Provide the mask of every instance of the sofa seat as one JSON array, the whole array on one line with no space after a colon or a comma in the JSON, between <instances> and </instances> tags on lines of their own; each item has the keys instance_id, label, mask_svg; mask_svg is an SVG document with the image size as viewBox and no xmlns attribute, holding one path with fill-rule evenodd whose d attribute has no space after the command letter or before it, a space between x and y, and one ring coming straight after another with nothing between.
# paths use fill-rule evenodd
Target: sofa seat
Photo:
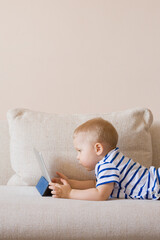
<instances>
[{"instance_id":1,"label":"sofa seat","mask_svg":"<svg viewBox=\"0 0 160 240\"><path fill-rule=\"evenodd\" d=\"M93 240L95 239L130 240L134 239L148 240L152 239L156 240L160 239L159 232L159 222L156 222L155 219L160 219L160 201L118 199L98 202L96 201L69 200L70 199L54 199L51 197L41 197L35 187L31 186L9 186L7 187L2 185L0 188L0 239L17 239L21 240L26 239L38 240L43 239L52 239L84 240L89 239Z\"/></svg>"}]
</instances>

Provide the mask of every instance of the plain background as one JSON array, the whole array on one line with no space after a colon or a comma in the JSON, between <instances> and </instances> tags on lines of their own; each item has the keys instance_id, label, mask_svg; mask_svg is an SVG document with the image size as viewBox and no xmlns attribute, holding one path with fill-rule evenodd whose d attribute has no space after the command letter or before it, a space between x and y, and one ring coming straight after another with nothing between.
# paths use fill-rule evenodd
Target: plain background
<instances>
[{"instance_id":1,"label":"plain background","mask_svg":"<svg viewBox=\"0 0 160 240\"><path fill-rule=\"evenodd\" d=\"M147 107L151 109L155 119L160 119L159 103L160 81L160 0L124 0L0 0L0 119L6 119L6 113L8 109L20 107L44 112L57 113L104 113L123 110L135 107Z\"/></svg>"}]
</instances>

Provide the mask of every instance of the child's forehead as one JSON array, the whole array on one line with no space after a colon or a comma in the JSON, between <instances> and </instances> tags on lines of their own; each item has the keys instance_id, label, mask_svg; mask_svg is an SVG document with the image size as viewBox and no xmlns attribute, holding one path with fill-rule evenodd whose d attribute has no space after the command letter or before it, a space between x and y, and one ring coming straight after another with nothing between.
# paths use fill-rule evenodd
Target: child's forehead
<instances>
[{"instance_id":1,"label":"child's forehead","mask_svg":"<svg viewBox=\"0 0 160 240\"><path fill-rule=\"evenodd\" d=\"M80 132L76 134L75 133L73 137L73 141L75 145L78 144L91 143L93 139L92 137L94 137L90 134L85 132Z\"/></svg>"},{"instance_id":2,"label":"child's forehead","mask_svg":"<svg viewBox=\"0 0 160 240\"><path fill-rule=\"evenodd\" d=\"M73 139L75 142L83 141L84 139L84 142L86 138L87 140L87 134L85 132L82 132L74 134Z\"/></svg>"}]
</instances>

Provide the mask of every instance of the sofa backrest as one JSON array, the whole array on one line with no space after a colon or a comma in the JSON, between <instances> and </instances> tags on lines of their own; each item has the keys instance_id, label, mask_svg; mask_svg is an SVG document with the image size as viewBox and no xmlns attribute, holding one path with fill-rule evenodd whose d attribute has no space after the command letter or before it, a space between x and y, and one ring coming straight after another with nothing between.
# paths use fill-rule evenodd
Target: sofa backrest
<instances>
[{"instance_id":1,"label":"sofa backrest","mask_svg":"<svg viewBox=\"0 0 160 240\"><path fill-rule=\"evenodd\" d=\"M9 142L9 131L8 124L6 120L0 120L0 184L3 185L7 184L7 183L9 179L14 173L14 172L11 167L10 160Z\"/></svg>"},{"instance_id":2,"label":"sofa backrest","mask_svg":"<svg viewBox=\"0 0 160 240\"><path fill-rule=\"evenodd\" d=\"M11 167L10 160L9 141L9 137L8 124L6 120L0 120L0 163L0 184L3 185L7 184L7 183L9 179L14 173L14 172ZM153 156L152 165L158 167L160 167L160 121L156 121L155 123L154 121L150 129L150 130L152 141L152 146Z\"/></svg>"},{"instance_id":3,"label":"sofa backrest","mask_svg":"<svg viewBox=\"0 0 160 240\"><path fill-rule=\"evenodd\" d=\"M156 168L160 167L160 121L154 121L150 129L151 136L152 140L152 165L156 167Z\"/></svg>"}]
</instances>

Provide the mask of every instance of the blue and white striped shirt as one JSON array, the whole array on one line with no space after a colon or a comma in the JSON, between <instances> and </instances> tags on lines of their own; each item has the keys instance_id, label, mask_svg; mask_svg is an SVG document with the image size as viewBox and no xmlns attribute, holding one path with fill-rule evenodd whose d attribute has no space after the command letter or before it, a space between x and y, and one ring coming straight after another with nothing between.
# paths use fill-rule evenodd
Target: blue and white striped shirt
<instances>
[{"instance_id":1,"label":"blue and white striped shirt","mask_svg":"<svg viewBox=\"0 0 160 240\"><path fill-rule=\"evenodd\" d=\"M160 196L160 168L156 169L155 167L151 166L149 169L141 165L137 162L135 162L130 158L126 157L120 152L118 147L109 152L102 160L97 163L95 168L96 182L96 187L100 185L106 184L114 181L114 188L111 194L110 198L114 198L147 199L158 199Z\"/></svg>"}]
</instances>

